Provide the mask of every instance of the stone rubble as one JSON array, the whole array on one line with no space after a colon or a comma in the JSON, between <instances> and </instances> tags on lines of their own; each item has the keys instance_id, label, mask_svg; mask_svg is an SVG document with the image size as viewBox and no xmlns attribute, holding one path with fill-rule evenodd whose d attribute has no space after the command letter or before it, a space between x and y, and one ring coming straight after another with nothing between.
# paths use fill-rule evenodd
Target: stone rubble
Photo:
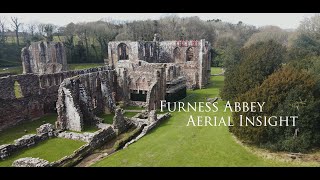
<instances>
[{"instance_id":1,"label":"stone rubble","mask_svg":"<svg viewBox=\"0 0 320 180\"><path fill-rule=\"evenodd\" d=\"M14 161L12 165L14 167L50 167L50 165L49 161L38 158L26 157L25 158L21 158Z\"/></svg>"}]
</instances>

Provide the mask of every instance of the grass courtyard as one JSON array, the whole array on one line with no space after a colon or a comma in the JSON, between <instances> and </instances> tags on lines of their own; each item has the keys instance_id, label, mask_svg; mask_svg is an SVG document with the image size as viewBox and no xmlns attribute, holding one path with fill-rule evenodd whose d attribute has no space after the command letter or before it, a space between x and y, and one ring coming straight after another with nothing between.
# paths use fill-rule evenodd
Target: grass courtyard
<instances>
[{"instance_id":1,"label":"grass courtyard","mask_svg":"<svg viewBox=\"0 0 320 180\"><path fill-rule=\"evenodd\" d=\"M104 63L80 63L78 64L68 64L69 68L69 70L74 70L87 69L97 67L104 66Z\"/></svg>"},{"instance_id":2,"label":"grass courtyard","mask_svg":"<svg viewBox=\"0 0 320 180\"><path fill-rule=\"evenodd\" d=\"M54 125L57 118L57 115L55 114L48 114L36 120L32 121L24 122L18 125L0 132L0 145L4 144L13 143L14 140L19 138L27 134L36 134L36 128L37 128L43 124L46 123L50 123ZM27 132L24 131L27 130Z\"/></svg>"},{"instance_id":3,"label":"grass courtyard","mask_svg":"<svg viewBox=\"0 0 320 180\"><path fill-rule=\"evenodd\" d=\"M29 157L39 158L44 159L50 162L53 162L73 153L76 149L80 148L81 146L85 144L85 142L72 140L68 139L58 138L53 138L48 140L47 140L38 144L33 147L23 150L9 157L8 159L4 160L0 160L0 167L10 167L14 161L20 158Z\"/></svg>"},{"instance_id":4,"label":"grass courtyard","mask_svg":"<svg viewBox=\"0 0 320 180\"><path fill-rule=\"evenodd\" d=\"M171 118L163 122L155 129L135 143L131 145L127 148L119 151L93 164L94 167L139 166L147 167L152 166L164 166L168 167L175 166L183 167L192 166L269 166L300 166L302 165L294 162L286 162L275 160L267 159L254 154L238 143L235 140L229 132L227 126L186 126L190 115L197 116L217 116L217 118L231 116L231 112L223 112L225 101L218 101L219 111L215 113L193 112L186 113L184 112L173 112ZM207 97L219 97L219 89L223 86L224 76L213 76L210 83L206 89L192 91L188 91L188 96L182 101L187 102L205 102ZM215 68L213 72L219 72Z\"/></svg>"},{"instance_id":5,"label":"grass courtyard","mask_svg":"<svg viewBox=\"0 0 320 180\"><path fill-rule=\"evenodd\" d=\"M97 116L103 119L104 119L103 122L104 123L109 124L113 124L114 113L113 115L113 113L111 114L101 114ZM129 118L134 116L139 113L135 112L126 112L125 111L124 116Z\"/></svg>"}]
</instances>

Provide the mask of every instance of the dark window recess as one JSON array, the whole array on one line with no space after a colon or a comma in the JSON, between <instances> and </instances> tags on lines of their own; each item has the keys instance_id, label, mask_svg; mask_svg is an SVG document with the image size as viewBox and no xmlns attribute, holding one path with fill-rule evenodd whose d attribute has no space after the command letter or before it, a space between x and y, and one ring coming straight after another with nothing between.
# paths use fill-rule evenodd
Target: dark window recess
<instances>
[{"instance_id":1,"label":"dark window recess","mask_svg":"<svg viewBox=\"0 0 320 180\"><path fill-rule=\"evenodd\" d=\"M170 94L168 93L166 94L166 98L165 98L167 102L174 102L182 99L186 97L186 88L183 88L181 89L176 92L171 94L170 92Z\"/></svg>"},{"instance_id":2,"label":"dark window recess","mask_svg":"<svg viewBox=\"0 0 320 180\"><path fill-rule=\"evenodd\" d=\"M147 94L142 94L142 91L140 91L139 94L133 93L131 93L131 97L130 95L132 101L141 101L145 102L146 100L146 98Z\"/></svg>"},{"instance_id":3,"label":"dark window recess","mask_svg":"<svg viewBox=\"0 0 320 180\"><path fill-rule=\"evenodd\" d=\"M118 46L118 56L119 60L128 60L129 58L128 53L127 55L128 51L127 53L128 50L127 45L123 43L120 43Z\"/></svg>"}]
</instances>

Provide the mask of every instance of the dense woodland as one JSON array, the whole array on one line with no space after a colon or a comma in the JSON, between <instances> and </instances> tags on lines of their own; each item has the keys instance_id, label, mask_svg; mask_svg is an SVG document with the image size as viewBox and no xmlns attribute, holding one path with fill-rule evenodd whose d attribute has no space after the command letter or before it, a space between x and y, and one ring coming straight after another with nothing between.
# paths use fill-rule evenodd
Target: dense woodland
<instances>
[{"instance_id":1,"label":"dense woodland","mask_svg":"<svg viewBox=\"0 0 320 180\"><path fill-rule=\"evenodd\" d=\"M320 16L316 15L303 21L295 32L287 34L277 28L270 28L268 33L263 30L252 35L242 48L233 50L234 52L229 54L232 58L224 59L225 73L225 83L224 87L221 91L221 95L223 99L240 102L266 102L266 106L263 113L247 112L233 113L234 126L229 128L237 137L246 142L277 151L305 152L319 148L320 144L320 36ZM260 126L262 127L245 126L239 127L239 115L251 117L256 116L298 116L298 118L296 126Z\"/></svg>"},{"instance_id":2,"label":"dense woodland","mask_svg":"<svg viewBox=\"0 0 320 180\"><path fill-rule=\"evenodd\" d=\"M174 15L164 17L159 20L152 20L125 22L102 20L96 22L78 23L70 23L66 26L60 27L50 24L21 24L17 18L5 19L0 17L0 67L20 65L20 50L30 42L42 40L64 42L68 52L68 63L81 63L102 62L107 56L107 46L109 41L120 40L151 41L155 33L160 33L160 40L207 39L214 47L212 65L225 68L225 84L220 94L224 100L239 101L239 102L252 101L267 102L266 108L262 115L266 116L281 115L300 116L296 127L239 127L239 113L233 114L234 126L230 127L230 131L243 141L277 151L282 150L296 152L302 152L309 151L320 146L320 30L320 15L316 15L301 22L300 26L294 30L285 30L275 26L256 27L239 21L236 25L219 19L204 21L197 17L181 18ZM259 114L251 113L240 113L245 116L254 116Z\"/></svg>"}]
</instances>

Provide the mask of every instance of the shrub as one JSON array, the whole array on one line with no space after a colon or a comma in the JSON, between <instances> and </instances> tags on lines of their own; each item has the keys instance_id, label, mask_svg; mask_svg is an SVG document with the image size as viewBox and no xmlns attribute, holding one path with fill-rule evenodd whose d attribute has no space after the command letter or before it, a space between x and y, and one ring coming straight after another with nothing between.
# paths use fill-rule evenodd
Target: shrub
<instances>
[{"instance_id":1,"label":"shrub","mask_svg":"<svg viewBox=\"0 0 320 180\"><path fill-rule=\"evenodd\" d=\"M221 94L222 98L230 100L234 100L238 95L242 94L255 87L260 85L267 77L280 67L283 61L286 50L284 46L273 41L266 42L260 42L248 47L241 50L239 56L239 60L232 65L230 65L226 68L225 77L225 83L222 89Z\"/></svg>"},{"instance_id":2,"label":"shrub","mask_svg":"<svg viewBox=\"0 0 320 180\"><path fill-rule=\"evenodd\" d=\"M250 90L244 94L239 96L235 101L242 102L266 102L262 113L256 112L245 112L233 113L234 127L230 127L231 132L241 139L248 142L275 150L283 150L297 152L307 151L312 147L318 146L320 142L320 112L319 108L320 103L318 83L318 79L311 73L304 69L296 69L291 65L286 65L268 77L261 85ZM239 115L251 117L254 116L298 116L295 127L291 126L240 126L239 121L240 123Z\"/></svg>"}]
</instances>

